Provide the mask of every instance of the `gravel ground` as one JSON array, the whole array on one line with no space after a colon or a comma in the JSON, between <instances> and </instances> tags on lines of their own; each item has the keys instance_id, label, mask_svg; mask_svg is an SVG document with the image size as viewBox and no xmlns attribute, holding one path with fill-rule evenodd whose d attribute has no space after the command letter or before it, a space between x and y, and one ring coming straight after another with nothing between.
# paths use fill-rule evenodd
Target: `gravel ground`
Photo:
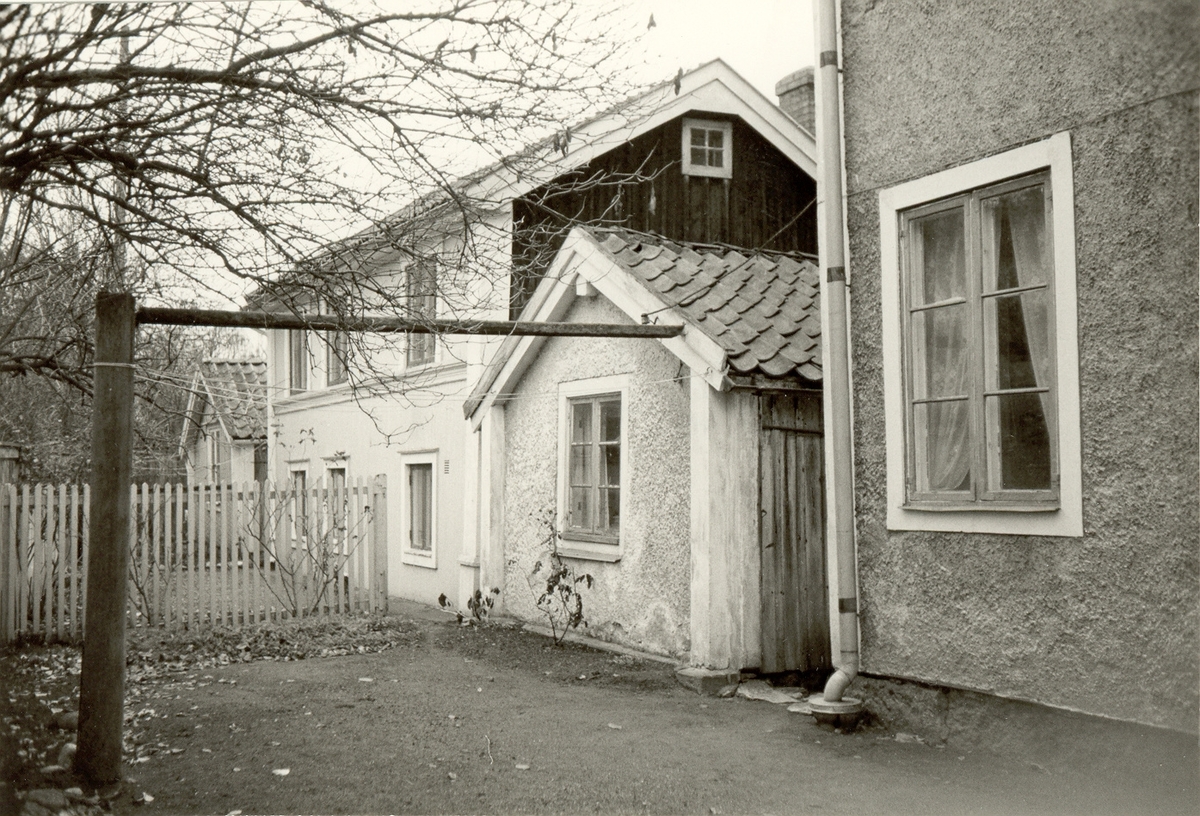
<instances>
[{"instance_id":1,"label":"gravel ground","mask_svg":"<svg viewBox=\"0 0 1200 816\"><path fill-rule=\"evenodd\" d=\"M676 685L670 665L572 646L556 648L545 638L515 629L459 627L439 613L425 613L413 637L381 653L288 661L257 661L175 672L142 684L130 728L134 746L125 792L111 804L115 814L188 813L623 813L1120 814L1197 812L1196 769L1168 769L1155 778L1091 768L1055 774L979 752L961 753L874 728L845 735L817 726L809 716L788 713L784 706L742 699L703 698Z\"/></svg>"}]
</instances>

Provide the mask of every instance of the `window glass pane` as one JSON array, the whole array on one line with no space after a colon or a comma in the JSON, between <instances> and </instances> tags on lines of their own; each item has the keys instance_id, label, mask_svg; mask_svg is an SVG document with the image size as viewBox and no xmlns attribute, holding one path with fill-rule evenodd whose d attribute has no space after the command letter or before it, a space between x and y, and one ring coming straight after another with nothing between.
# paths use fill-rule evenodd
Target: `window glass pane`
<instances>
[{"instance_id":1,"label":"window glass pane","mask_svg":"<svg viewBox=\"0 0 1200 816\"><path fill-rule=\"evenodd\" d=\"M289 346L289 384L292 391L307 390L307 383L308 361L306 332L302 330L289 330L288 336Z\"/></svg>"},{"instance_id":2,"label":"window glass pane","mask_svg":"<svg viewBox=\"0 0 1200 816\"><path fill-rule=\"evenodd\" d=\"M432 464L424 464L408 465L410 502L409 507L410 530L410 548L420 550L431 550L432 546L431 528L432 506Z\"/></svg>"},{"instance_id":3,"label":"window glass pane","mask_svg":"<svg viewBox=\"0 0 1200 816\"><path fill-rule=\"evenodd\" d=\"M690 144L693 146L706 146L706 138L707 132L702 128L695 128L695 127L690 130Z\"/></svg>"},{"instance_id":4,"label":"window glass pane","mask_svg":"<svg viewBox=\"0 0 1200 816\"><path fill-rule=\"evenodd\" d=\"M570 485L575 486L587 486L593 484L592 471L592 444L572 444L570 451Z\"/></svg>"},{"instance_id":5,"label":"window glass pane","mask_svg":"<svg viewBox=\"0 0 1200 816\"><path fill-rule=\"evenodd\" d=\"M988 442L988 487L992 490L1046 490L1051 488L1051 441L1045 416L1049 407L1049 394L1020 393L987 397L986 405Z\"/></svg>"},{"instance_id":6,"label":"window glass pane","mask_svg":"<svg viewBox=\"0 0 1200 816\"><path fill-rule=\"evenodd\" d=\"M708 164L707 157L707 149L694 147L691 150L691 164L701 166L705 166Z\"/></svg>"},{"instance_id":7,"label":"window glass pane","mask_svg":"<svg viewBox=\"0 0 1200 816\"><path fill-rule=\"evenodd\" d=\"M601 441L618 441L620 437L620 413L621 409L619 401L608 401L600 404Z\"/></svg>"},{"instance_id":8,"label":"window glass pane","mask_svg":"<svg viewBox=\"0 0 1200 816\"><path fill-rule=\"evenodd\" d=\"M960 208L919 218L915 223L918 258L917 273L915 280L914 305L928 304L956 297L965 297L968 291L966 283L963 210Z\"/></svg>"},{"instance_id":9,"label":"window glass pane","mask_svg":"<svg viewBox=\"0 0 1200 816\"><path fill-rule=\"evenodd\" d=\"M719 150L709 150L709 165L713 167L723 167L723 152Z\"/></svg>"},{"instance_id":10,"label":"window glass pane","mask_svg":"<svg viewBox=\"0 0 1200 816\"><path fill-rule=\"evenodd\" d=\"M1043 188L1039 186L985 199L981 203L983 235L984 290L988 292L1029 285L1046 284L1049 279L1049 257L1046 246L1045 201Z\"/></svg>"},{"instance_id":11,"label":"window glass pane","mask_svg":"<svg viewBox=\"0 0 1200 816\"><path fill-rule=\"evenodd\" d=\"M619 533L620 511L620 497L618 488L609 488L601 491L601 511L599 523L601 529L597 532L605 532L613 534Z\"/></svg>"},{"instance_id":12,"label":"window glass pane","mask_svg":"<svg viewBox=\"0 0 1200 816\"><path fill-rule=\"evenodd\" d=\"M720 130L708 130L708 143L709 147L719 150L723 147L723 139L724 133Z\"/></svg>"},{"instance_id":13,"label":"window glass pane","mask_svg":"<svg viewBox=\"0 0 1200 816\"><path fill-rule=\"evenodd\" d=\"M970 310L964 303L917 312L912 315L913 363L913 398L918 399L936 397L967 395L970 386L969 343Z\"/></svg>"},{"instance_id":14,"label":"window glass pane","mask_svg":"<svg viewBox=\"0 0 1200 816\"><path fill-rule=\"evenodd\" d=\"M571 404L572 419L571 442L592 442L592 404L588 402L576 402Z\"/></svg>"},{"instance_id":15,"label":"window glass pane","mask_svg":"<svg viewBox=\"0 0 1200 816\"><path fill-rule=\"evenodd\" d=\"M1017 294L984 299L986 382L989 390L1039 387L1052 387L1054 378L1049 335L1050 310L1048 290L1040 289Z\"/></svg>"},{"instance_id":16,"label":"window glass pane","mask_svg":"<svg viewBox=\"0 0 1200 816\"><path fill-rule=\"evenodd\" d=\"M603 484L607 486L619 486L620 482L620 447L617 445L606 445L602 447L603 452L604 462Z\"/></svg>"},{"instance_id":17,"label":"window glass pane","mask_svg":"<svg viewBox=\"0 0 1200 816\"><path fill-rule=\"evenodd\" d=\"M913 409L917 488L920 492L969 490L971 485L971 463L969 401L965 400L946 402L916 404Z\"/></svg>"},{"instance_id":18,"label":"window glass pane","mask_svg":"<svg viewBox=\"0 0 1200 816\"><path fill-rule=\"evenodd\" d=\"M592 492L590 488L571 488L570 493L569 526L573 528L590 529L592 525L591 520L591 502Z\"/></svg>"}]
</instances>

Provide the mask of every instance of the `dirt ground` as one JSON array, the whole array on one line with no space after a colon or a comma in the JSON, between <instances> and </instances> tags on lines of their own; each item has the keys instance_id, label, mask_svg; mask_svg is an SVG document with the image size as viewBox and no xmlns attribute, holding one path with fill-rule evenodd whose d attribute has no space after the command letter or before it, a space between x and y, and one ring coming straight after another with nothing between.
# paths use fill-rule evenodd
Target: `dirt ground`
<instances>
[{"instance_id":1,"label":"dirt ground","mask_svg":"<svg viewBox=\"0 0 1200 816\"><path fill-rule=\"evenodd\" d=\"M243 663L177 674L143 687L131 727L146 760L129 765L127 793L112 804L115 814L192 813L536 813L1121 814L1197 812L1196 774L1132 778L1088 768L1057 775L989 755L928 746L875 728L840 735L778 705L741 699L703 698L675 684L671 666L578 647L557 648L538 635L504 627L462 628L437 615L426 615L412 641L382 653L280 662ZM145 792L153 801L134 805L132 795Z\"/></svg>"}]
</instances>

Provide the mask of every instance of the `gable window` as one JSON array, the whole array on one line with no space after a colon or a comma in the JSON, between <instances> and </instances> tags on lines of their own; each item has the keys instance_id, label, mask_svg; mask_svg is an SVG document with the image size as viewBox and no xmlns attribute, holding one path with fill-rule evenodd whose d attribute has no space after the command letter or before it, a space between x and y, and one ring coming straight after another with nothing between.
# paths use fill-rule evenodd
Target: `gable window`
<instances>
[{"instance_id":1,"label":"gable window","mask_svg":"<svg viewBox=\"0 0 1200 816\"><path fill-rule=\"evenodd\" d=\"M308 390L308 356L307 333L303 330L288 330L289 367L289 387L292 394Z\"/></svg>"},{"instance_id":2,"label":"gable window","mask_svg":"<svg viewBox=\"0 0 1200 816\"><path fill-rule=\"evenodd\" d=\"M683 123L682 170L685 175L732 178L732 122L685 119Z\"/></svg>"},{"instance_id":3,"label":"gable window","mask_svg":"<svg viewBox=\"0 0 1200 816\"><path fill-rule=\"evenodd\" d=\"M430 320L436 318L436 263L430 259L419 259L408 266L406 280L406 288L409 316L415 320ZM436 333L410 333L407 338L408 342L406 360L408 367L428 364L434 361L436 342Z\"/></svg>"},{"instance_id":4,"label":"gable window","mask_svg":"<svg viewBox=\"0 0 1200 816\"><path fill-rule=\"evenodd\" d=\"M628 388L627 377L620 375L560 384L559 528L562 540L560 550L571 556L616 561L622 536L622 509L628 501L628 460L627 422Z\"/></svg>"},{"instance_id":5,"label":"gable window","mask_svg":"<svg viewBox=\"0 0 1200 816\"><path fill-rule=\"evenodd\" d=\"M1078 371L1075 317L1073 218L1069 137L1061 136L884 191L880 197L884 280L884 358L888 469L889 527L1077 536L1082 533L1079 470Z\"/></svg>"},{"instance_id":6,"label":"gable window","mask_svg":"<svg viewBox=\"0 0 1200 816\"><path fill-rule=\"evenodd\" d=\"M437 480L436 475L437 451L402 454L401 461L402 472L401 497L402 514L401 525L402 544L401 559L402 563L436 569L437 535L436 509L437 505Z\"/></svg>"},{"instance_id":7,"label":"gable window","mask_svg":"<svg viewBox=\"0 0 1200 816\"><path fill-rule=\"evenodd\" d=\"M349 350L349 336L346 332L336 331L327 332L326 341L326 381L328 386L344 383L348 380L347 361Z\"/></svg>"}]
</instances>

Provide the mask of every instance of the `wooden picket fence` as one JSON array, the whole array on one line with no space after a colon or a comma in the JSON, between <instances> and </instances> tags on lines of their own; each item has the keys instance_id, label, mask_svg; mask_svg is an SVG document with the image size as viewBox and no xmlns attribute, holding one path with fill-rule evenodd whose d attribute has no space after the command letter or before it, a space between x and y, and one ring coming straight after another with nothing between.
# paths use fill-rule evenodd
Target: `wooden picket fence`
<instances>
[{"instance_id":1,"label":"wooden picket fence","mask_svg":"<svg viewBox=\"0 0 1200 816\"><path fill-rule=\"evenodd\" d=\"M237 625L296 617L350 615L387 609L386 482L380 477L329 487L319 484L305 490L276 489L270 482L238 485L134 485L131 489L130 543L127 627L188 628ZM82 639L87 586L89 486L85 485L6 485L0 486L0 643L37 636L51 642Z\"/></svg>"}]
</instances>

